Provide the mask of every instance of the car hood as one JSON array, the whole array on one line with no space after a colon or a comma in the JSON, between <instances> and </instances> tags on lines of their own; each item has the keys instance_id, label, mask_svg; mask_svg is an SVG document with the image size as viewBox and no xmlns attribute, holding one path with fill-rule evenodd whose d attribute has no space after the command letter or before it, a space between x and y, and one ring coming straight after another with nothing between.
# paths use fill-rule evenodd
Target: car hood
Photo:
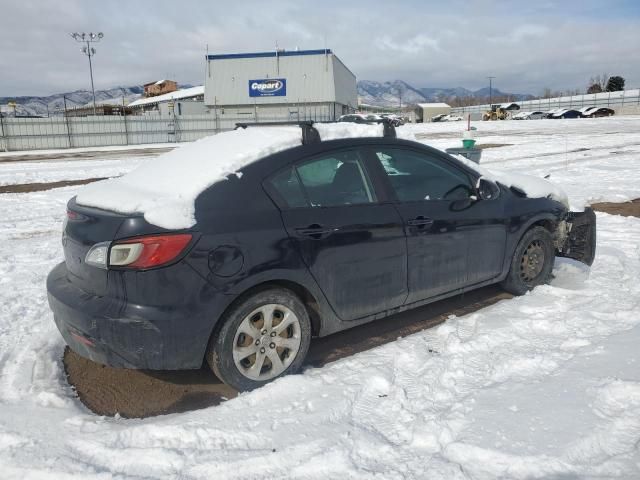
<instances>
[{"instance_id":1,"label":"car hood","mask_svg":"<svg viewBox=\"0 0 640 480\"><path fill-rule=\"evenodd\" d=\"M498 169L487 169L461 156L455 157L483 177L493 181L498 182L508 187L514 187L524 192L529 198L550 198L562 204L570 210L568 197L565 191L558 185L544 178Z\"/></svg>"}]
</instances>

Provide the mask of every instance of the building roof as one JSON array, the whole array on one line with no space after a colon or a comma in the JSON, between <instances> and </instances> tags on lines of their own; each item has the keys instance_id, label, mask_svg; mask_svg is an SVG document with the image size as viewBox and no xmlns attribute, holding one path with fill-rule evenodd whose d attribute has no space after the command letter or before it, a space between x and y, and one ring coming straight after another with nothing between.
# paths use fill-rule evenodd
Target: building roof
<instances>
[{"instance_id":1,"label":"building roof","mask_svg":"<svg viewBox=\"0 0 640 480\"><path fill-rule=\"evenodd\" d=\"M451 106L445 103L419 103L418 106L422 108L452 108Z\"/></svg>"},{"instance_id":2,"label":"building roof","mask_svg":"<svg viewBox=\"0 0 640 480\"><path fill-rule=\"evenodd\" d=\"M193 97L204 95L204 86L190 87L192 88L183 89L168 93L152 97L140 99L130 103L128 107L135 107L159 103L168 101Z\"/></svg>"},{"instance_id":3,"label":"building roof","mask_svg":"<svg viewBox=\"0 0 640 480\"><path fill-rule=\"evenodd\" d=\"M219 54L207 55L207 60L233 59L248 58L280 57L289 56L318 55L332 54L331 49L317 49L315 50L295 50L291 51L281 50L276 51L247 53L225 54Z\"/></svg>"},{"instance_id":4,"label":"building roof","mask_svg":"<svg viewBox=\"0 0 640 480\"><path fill-rule=\"evenodd\" d=\"M166 82L170 82L177 83L173 80L161 79L163 80L154 81L147 83L143 84L144 87L152 85L161 85Z\"/></svg>"}]
</instances>

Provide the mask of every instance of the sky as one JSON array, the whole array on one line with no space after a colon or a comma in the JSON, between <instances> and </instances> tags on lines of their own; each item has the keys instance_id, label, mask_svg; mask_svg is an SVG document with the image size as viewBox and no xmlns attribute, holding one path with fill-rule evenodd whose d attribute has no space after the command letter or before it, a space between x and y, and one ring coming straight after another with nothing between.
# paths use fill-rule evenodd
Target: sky
<instances>
[{"instance_id":1,"label":"sky","mask_svg":"<svg viewBox=\"0 0 640 480\"><path fill-rule=\"evenodd\" d=\"M546 86L555 90L586 89L589 78L601 72L625 77L627 88L640 88L640 0L446 0L368 1L240 0L233 2L213 0L135 0L0 0L0 96L44 95L90 88L88 60L69 33L74 32L104 32L104 38L95 45L94 76L96 89L138 85L167 77L184 84L203 84L206 48L211 53L234 53L284 49L307 49L330 48L360 79L383 81L401 79L416 87L463 87L475 89L487 86L487 76L495 76L494 86L503 91L539 95Z\"/></svg>"}]
</instances>

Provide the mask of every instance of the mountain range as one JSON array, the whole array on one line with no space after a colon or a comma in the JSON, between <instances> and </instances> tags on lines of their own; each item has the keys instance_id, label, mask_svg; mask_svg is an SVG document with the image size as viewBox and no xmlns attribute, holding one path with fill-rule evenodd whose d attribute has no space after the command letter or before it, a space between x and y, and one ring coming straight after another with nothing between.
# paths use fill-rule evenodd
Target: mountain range
<instances>
[{"instance_id":1,"label":"mountain range","mask_svg":"<svg viewBox=\"0 0 640 480\"><path fill-rule=\"evenodd\" d=\"M7 109L8 102L12 101L16 102L16 114L20 116L45 116L58 114L64 110L66 101L66 108L70 108L83 106L91 104L93 100L91 91L83 90L79 90L71 92L42 96L0 97L0 102L3 112ZM134 86L136 87L116 87L105 90L96 90L96 104L122 104L123 98L126 104L141 97L143 91L142 87Z\"/></svg>"},{"instance_id":2,"label":"mountain range","mask_svg":"<svg viewBox=\"0 0 640 480\"><path fill-rule=\"evenodd\" d=\"M405 106L418 103L439 102L450 102L456 99L464 99L468 102L477 99L479 103L485 101L489 96L489 87L473 91L462 87L448 88L417 88L401 80L397 80L390 82L381 82L365 80L361 80L357 82L358 99L360 104L381 107L395 107L401 104ZM11 101L16 101L16 114L22 116L42 116L53 115L63 111L65 103L68 108L90 105L92 101L92 95L90 91L84 90L77 90L72 92L41 96L0 97L0 106L3 112L7 110L6 104ZM96 90L96 104L121 104L123 100L127 104L141 97L144 89L140 86L131 87L115 87L108 90ZM492 92L494 98L501 97L516 101L534 98L530 95L506 93L494 88ZM191 85L181 85L183 89Z\"/></svg>"},{"instance_id":3,"label":"mountain range","mask_svg":"<svg viewBox=\"0 0 640 480\"><path fill-rule=\"evenodd\" d=\"M373 106L388 107L398 107L401 102L404 106L412 104L436 102L449 102L456 99L462 99L484 101L488 98L490 93L488 87L473 91L462 87L446 88L417 88L401 80L397 80L390 82L380 82L365 80L357 81L357 86L359 103ZM508 98L512 101L518 101L532 99L533 95L527 94L509 93L493 88L491 93L494 98Z\"/></svg>"}]
</instances>

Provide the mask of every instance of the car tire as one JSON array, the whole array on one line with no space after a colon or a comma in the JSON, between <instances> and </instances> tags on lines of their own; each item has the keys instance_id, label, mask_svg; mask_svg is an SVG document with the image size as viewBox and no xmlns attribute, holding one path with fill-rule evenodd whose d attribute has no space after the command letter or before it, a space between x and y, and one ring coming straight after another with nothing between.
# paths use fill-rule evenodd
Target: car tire
<instances>
[{"instance_id":1,"label":"car tire","mask_svg":"<svg viewBox=\"0 0 640 480\"><path fill-rule=\"evenodd\" d=\"M231 307L220 320L220 325L211 337L206 356L208 364L219 379L239 391L248 391L259 387L281 376L296 372L300 369L308 351L311 337L311 324L307 310L299 298L290 290L279 288L269 288L252 294Z\"/></svg>"},{"instance_id":2,"label":"car tire","mask_svg":"<svg viewBox=\"0 0 640 480\"><path fill-rule=\"evenodd\" d=\"M552 235L545 227L536 226L527 231L518 244L512 258L508 275L501 285L506 291L515 295L522 295L535 287L549 282L555 261L555 249Z\"/></svg>"}]
</instances>

